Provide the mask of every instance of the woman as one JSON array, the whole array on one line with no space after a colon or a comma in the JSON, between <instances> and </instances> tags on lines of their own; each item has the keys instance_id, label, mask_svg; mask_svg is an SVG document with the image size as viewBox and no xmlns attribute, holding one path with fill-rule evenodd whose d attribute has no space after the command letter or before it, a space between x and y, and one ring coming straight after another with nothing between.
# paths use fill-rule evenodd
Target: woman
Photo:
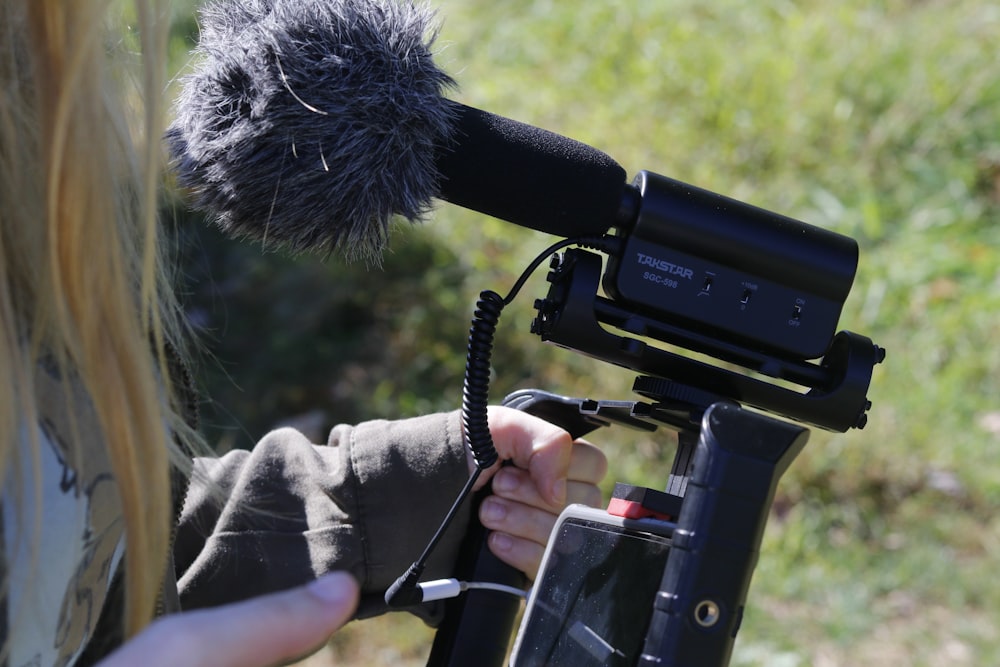
<instances>
[{"instance_id":1,"label":"woman","mask_svg":"<svg viewBox=\"0 0 1000 667\"><path fill-rule=\"evenodd\" d=\"M0 382L0 471L3 475L0 632L6 664L89 664L107 655L103 665L271 665L315 649L354 612L359 596L370 601L411 561L435 512L380 504L380 489L396 484L404 497L453 497L469 470L455 414L338 427L324 446L315 446L293 431L269 434L253 451L211 460L184 417L185 394L173 349L182 349L182 322L169 289L155 215L162 114L165 9L153 0L134 3L132 43L106 27L107 0L0 0L0 354L6 382ZM604 456L585 443L573 443L562 430L517 412L494 408L490 425L499 453L516 465L501 472L481 519L496 531L491 547L504 560L533 574L554 516L566 501L595 502ZM431 569L448 571L458 537L452 536ZM136 82L127 64L135 47L145 55ZM388 543L399 527L412 527L411 537ZM153 618L185 607L200 609Z\"/></svg>"}]
</instances>

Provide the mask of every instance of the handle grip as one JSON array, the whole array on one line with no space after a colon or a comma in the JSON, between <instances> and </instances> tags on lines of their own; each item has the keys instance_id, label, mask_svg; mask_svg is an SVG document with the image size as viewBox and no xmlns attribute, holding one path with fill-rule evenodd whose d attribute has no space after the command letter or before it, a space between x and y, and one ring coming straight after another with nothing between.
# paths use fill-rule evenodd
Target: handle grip
<instances>
[{"instance_id":1,"label":"handle grip","mask_svg":"<svg viewBox=\"0 0 1000 667\"><path fill-rule=\"evenodd\" d=\"M505 657L520 603L520 599L509 594L491 590L476 589L446 601L444 618L436 633L427 665L431 667L461 667L470 665L501 666ZM466 581L489 581L523 589L527 584L527 578L523 573L498 559L487 545L488 530L474 519L461 546L455 576ZM474 495L473 511L477 517L479 505L491 491L486 487Z\"/></svg>"},{"instance_id":2,"label":"handle grip","mask_svg":"<svg viewBox=\"0 0 1000 667\"><path fill-rule=\"evenodd\" d=\"M506 593L489 590L469 590L465 595L446 601L445 616L437 631L427 663L428 667L501 666L506 656L521 600ZM581 408L582 400L563 397L537 390L524 390L508 395L501 404L532 414L563 428L575 439L609 423L605 420L585 414ZM455 575L464 581L489 581L523 589L527 584L527 576L503 562L490 551L487 541L489 531L476 520L471 525L461 546ZM473 513L477 517L480 504L492 491L485 487L473 497Z\"/></svg>"}]
</instances>

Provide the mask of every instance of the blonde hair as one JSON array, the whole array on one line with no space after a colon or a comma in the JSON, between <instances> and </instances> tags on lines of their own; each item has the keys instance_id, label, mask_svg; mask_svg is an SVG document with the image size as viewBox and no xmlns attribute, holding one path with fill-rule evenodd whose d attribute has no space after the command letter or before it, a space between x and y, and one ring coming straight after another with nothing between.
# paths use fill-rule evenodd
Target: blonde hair
<instances>
[{"instance_id":1,"label":"blonde hair","mask_svg":"<svg viewBox=\"0 0 1000 667\"><path fill-rule=\"evenodd\" d=\"M80 378L97 415L120 495L126 534L126 634L130 636L150 621L166 567L172 521L169 468L186 460L170 434L183 431L172 394L164 349L181 328L166 282L156 215L162 125L166 26L159 20L161 0L134 1L132 36L145 54L138 78L120 66L133 47L119 32L108 30L109 8L126 9L118 0L0 0L0 321L0 357L8 371L0 386L0 472L6 480L15 460L37 460L38 437L26 447L20 427L37 422L38 406L33 374L41 356L50 357ZM79 458L83 443L75 436L70 444L70 462Z\"/></svg>"}]
</instances>

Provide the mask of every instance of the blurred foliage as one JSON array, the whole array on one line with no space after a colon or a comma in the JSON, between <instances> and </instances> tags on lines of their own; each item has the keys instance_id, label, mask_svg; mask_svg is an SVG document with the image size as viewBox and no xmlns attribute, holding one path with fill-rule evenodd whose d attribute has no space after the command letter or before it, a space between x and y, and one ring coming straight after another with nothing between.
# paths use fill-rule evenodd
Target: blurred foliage
<instances>
[{"instance_id":1,"label":"blurred foliage","mask_svg":"<svg viewBox=\"0 0 1000 667\"><path fill-rule=\"evenodd\" d=\"M1000 584L992 574L1000 548L1000 470L995 453L1000 443L1000 132L1000 4L983 0L844 0L743 0L606 3L559 0L440 0L439 61L462 85L454 96L466 103L573 136L611 153L630 172L649 169L856 237L862 250L858 276L841 326L870 336L890 353L873 378L871 422L863 432L815 434L780 486L733 662L737 665L1000 665ZM221 372L210 382L213 401L254 439L270 423L318 409L336 421L405 414L458 406L465 331L477 292L488 287L504 293L525 265L552 240L467 211L442 206L427 226L396 233L383 270L371 270L333 258L264 256L255 247L213 237L185 262L191 309ZM527 333L532 299L545 289L540 275L505 313L499 330L494 397L524 385L598 398L628 398L631 375L543 345ZM661 486L669 467L670 443L616 432L598 435L611 460L610 480ZM337 634L332 650L342 664L379 662L371 646L393 642L392 664L422 664L423 638L392 640L400 621L392 618L392 631L370 621ZM179 9L175 54L183 54L195 24Z\"/></svg>"},{"instance_id":2,"label":"blurred foliage","mask_svg":"<svg viewBox=\"0 0 1000 667\"><path fill-rule=\"evenodd\" d=\"M459 354L466 332L452 286L462 280L463 268L449 249L419 230L396 234L395 251L386 254L382 267L372 268L264 252L255 243L230 241L195 214L177 220L183 271L180 290L191 325L198 334L202 359L199 364L206 435L223 447L251 445L273 426L292 421L322 442L324 432L337 421L355 422L378 415L403 416L453 408L461 397L457 390L446 396L441 387L460 387L464 365Z\"/></svg>"}]
</instances>

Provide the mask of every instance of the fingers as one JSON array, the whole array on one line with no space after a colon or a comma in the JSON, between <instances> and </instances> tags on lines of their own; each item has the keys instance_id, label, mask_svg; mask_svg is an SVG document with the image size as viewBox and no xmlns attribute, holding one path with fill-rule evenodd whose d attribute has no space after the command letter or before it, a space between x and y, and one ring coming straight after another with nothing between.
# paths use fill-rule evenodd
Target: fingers
<instances>
[{"instance_id":1,"label":"fingers","mask_svg":"<svg viewBox=\"0 0 1000 667\"><path fill-rule=\"evenodd\" d=\"M480 519L484 526L495 531L499 531L544 545L557 517L556 514L494 496L490 496L484 500L480 508Z\"/></svg>"},{"instance_id":2,"label":"fingers","mask_svg":"<svg viewBox=\"0 0 1000 667\"><path fill-rule=\"evenodd\" d=\"M516 466L530 471L535 485L548 504L559 506L565 504L566 482L570 464L573 441L565 430L546 421L518 410L490 405L489 412L489 424L495 447L500 458L513 462ZM483 475L485 480L490 475Z\"/></svg>"},{"instance_id":3,"label":"fingers","mask_svg":"<svg viewBox=\"0 0 1000 667\"><path fill-rule=\"evenodd\" d=\"M541 419L517 410L493 406L489 413L490 430L499 457L514 464L502 468L498 465L481 475L479 487L493 476L493 494L484 500L480 509L480 521L491 530L489 541L490 549L502 560L526 573L531 578L535 577L550 533L560 511L570 502L597 506L602 503L598 485L607 471L607 459L600 450L583 440L573 441L565 430Z\"/></svg>"},{"instance_id":4,"label":"fingers","mask_svg":"<svg viewBox=\"0 0 1000 667\"><path fill-rule=\"evenodd\" d=\"M581 503L597 507L602 502L600 490L597 485L603 477L590 474L576 476L572 471L566 487L565 502L555 505L542 495L533 482L530 472L511 466L507 466L498 471L494 478L492 488L495 498L517 502L528 506L556 513L560 512L566 504ZM601 468L592 468L593 471Z\"/></svg>"},{"instance_id":5,"label":"fingers","mask_svg":"<svg viewBox=\"0 0 1000 667\"><path fill-rule=\"evenodd\" d=\"M536 579L544 552L545 546L530 540L515 538L508 534L499 532L491 532L488 538L489 548L498 558L522 572L531 580Z\"/></svg>"},{"instance_id":6,"label":"fingers","mask_svg":"<svg viewBox=\"0 0 1000 667\"><path fill-rule=\"evenodd\" d=\"M481 523L492 531L489 538L490 548L497 557L527 574L532 580L536 577L545 546L563 505L554 506L542 495L534 484L530 472L509 465L498 471L493 481L493 494L483 500L479 514ZM602 496L597 484L603 476L607 461L600 452L587 443L579 443L574 446L571 456L570 475L589 481L572 480L567 483L566 503L579 503L595 506L602 505Z\"/></svg>"},{"instance_id":7,"label":"fingers","mask_svg":"<svg viewBox=\"0 0 1000 667\"><path fill-rule=\"evenodd\" d=\"M158 620L102 662L98 667L125 667L140 664L150 667L170 667L177 665L196 667L267 667L287 662L320 647L335 630L349 620L357 604L359 587L349 575L336 573L321 578L306 586L221 607L178 614Z\"/></svg>"},{"instance_id":8,"label":"fingers","mask_svg":"<svg viewBox=\"0 0 1000 667\"><path fill-rule=\"evenodd\" d=\"M492 531L489 537L489 545L494 554L504 561L527 574L530 579L535 579L546 544L557 519L558 513L495 494L483 499L479 514L481 523ZM567 495L567 503L580 503L596 506L601 505L601 492L595 485L571 481ZM529 479L518 488L523 491L528 491L527 497L534 497ZM506 468L498 476L507 475L514 469ZM517 471L516 476L526 475L525 471Z\"/></svg>"},{"instance_id":9,"label":"fingers","mask_svg":"<svg viewBox=\"0 0 1000 667\"><path fill-rule=\"evenodd\" d=\"M604 454L597 448L581 440L573 441L565 430L544 420L514 409L491 406L489 414L490 428L497 451L501 459L510 460L516 467L530 471L535 486L547 505L554 508L564 506L566 502L567 482L573 480L597 483L606 472L607 463ZM494 470L483 476L483 480L489 479Z\"/></svg>"},{"instance_id":10,"label":"fingers","mask_svg":"<svg viewBox=\"0 0 1000 667\"><path fill-rule=\"evenodd\" d=\"M561 509L540 504L537 492L531 484L526 472L506 467L497 476L496 482L505 482L494 486L494 494L484 499L480 507L479 516L482 524L493 531L497 531L544 546ZM600 489L591 483L572 482L568 486L567 503L579 503L591 506L600 506L602 502ZM503 489L502 493L496 489L498 485ZM508 486L507 481L516 486Z\"/></svg>"}]
</instances>

